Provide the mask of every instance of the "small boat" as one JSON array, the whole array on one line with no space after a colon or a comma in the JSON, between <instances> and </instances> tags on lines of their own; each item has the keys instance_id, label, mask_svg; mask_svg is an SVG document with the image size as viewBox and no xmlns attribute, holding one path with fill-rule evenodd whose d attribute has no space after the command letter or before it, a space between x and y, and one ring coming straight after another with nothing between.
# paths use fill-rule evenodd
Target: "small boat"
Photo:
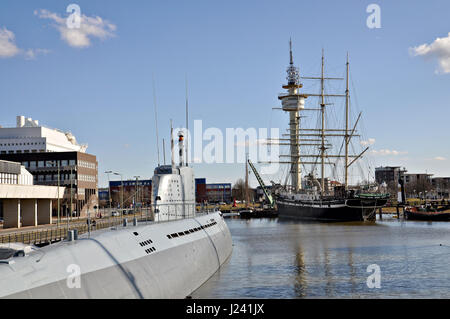
<instances>
[{"instance_id":1,"label":"small boat","mask_svg":"<svg viewBox=\"0 0 450 319\"><path fill-rule=\"evenodd\" d=\"M255 217L264 218L274 218L278 217L278 211L274 209L260 209L255 212Z\"/></svg>"},{"instance_id":2,"label":"small boat","mask_svg":"<svg viewBox=\"0 0 450 319\"><path fill-rule=\"evenodd\" d=\"M222 216L225 218L229 218L235 216L240 216L240 213L239 212L227 211L222 211Z\"/></svg>"},{"instance_id":3,"label":"small boat","mask_svg":"<svg viewBox=\"0 0 450 319\"><path fill-rule=\"evenodd\" d=\"M251 218L255 216L255 214L253 210L249 209L244 209L240 211L239 214L241 218Z\"/></svg>"},{"instance_id":4,"label":"small boat","mask_svg":"<svg viewBox=\"0 0 450 319\"><path fill-rule=\"evenodd\" d=\"M446 221L450 220L450 208L438 209L432 208L431 206L425 207L419 207L414 206L410 207L405 207L405 218L408 220L419 220L442 221Z\"/></svg>"},{"instance_id":5,"label":"small boat","mask_svg":"<svg viewBox=\"0 0 450 319\"><path fill-rule=\"evenodd\" d=\"M276 210L272 209L260 209L254 210L248 209L244 209L239 212L240 217L243 218L274 218L278 217L278 213Z\"/></svg>"}]
</instances>

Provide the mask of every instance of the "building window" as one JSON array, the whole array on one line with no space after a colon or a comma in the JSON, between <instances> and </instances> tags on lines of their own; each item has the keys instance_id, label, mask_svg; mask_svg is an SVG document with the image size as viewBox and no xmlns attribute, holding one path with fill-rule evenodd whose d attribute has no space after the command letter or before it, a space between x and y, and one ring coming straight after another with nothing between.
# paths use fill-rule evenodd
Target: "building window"
<instances>
[{"instance_id":1,"label":"building window","mask_svg":"<svg viewBox=\"0 0 450 319\"><path fill-rule=\"evenodd\" d=\"M39 168L43 168L44 166L44 161L38 161L38 166Z\"/></svg>"},{"instance_id":2,"label":"building window","mask_svg":"<svg viewBox=\"0 0 450 319\"><path fill-rule=\"evenodd\" d=\"M46 161L45 166L48 167L55 167L56 165L57 164L53 162L55 161Z\"/></svg>"}]
</instances>

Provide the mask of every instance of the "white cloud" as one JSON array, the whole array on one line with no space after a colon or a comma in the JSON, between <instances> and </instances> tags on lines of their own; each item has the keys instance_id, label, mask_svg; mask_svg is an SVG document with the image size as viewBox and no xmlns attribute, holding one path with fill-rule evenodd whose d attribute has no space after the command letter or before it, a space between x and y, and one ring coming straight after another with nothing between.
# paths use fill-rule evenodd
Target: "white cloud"
<instances>
[{"instance_id":1,"label":"white cloud","mask_svg":"<svg viewBox=\"0 0 450 319\"><path fill-rule=\"evenodd\" d=\"M91 38L97 38L103 40L114 36L114 31L116 30L116 26L98 16L94 17L88 17L82 13L81 18L80 28L68 28L66 22L66 18L62 17L57 14L44 9L39 11L35 10L34 14L43 19L49 19L55 22L54 26L60 33L62 39L68 44L73 47L84 48L91 46Z\"/></svg>"},{"instance_id":2,"label":"white cloud","mask_svg":"<svg viewBox=\"0 0 450 319\"><path fill-rule=\"evenodd\" d=\"M28 60L35 59L36 56L41 54L43 55L48 54L51 50L43 49L30 49L24 50L18 47L15 42L15 36L13 32L8 30L4 26L4 29L0 28L0 58L7 58L15 56L20 54L24 56Z\"/></svg>"},{"instance_id":3,"label":"white cloud","mask_svg":"<svg viewBox=\"0 0 450 319\"><path fill-rule=\"evenodd\" d=\"M382 150L373 150L372 149L371 154L375 155L386 156L394 156L406 154L408 153L405 151L401 151L385 149L380 149Z\"/></svg>"},{"instance_id":4,"label":"white cloud","mask_svg":"<svg viewBox=\"0 0 450 319\"><path fill-rule=\"evenodd\" d=\"M410 49L410 53L415 56L422 56L426 58L437 58L439 67L436 73L450 73L450 31L447 36L448 37L438 38L430 44L423 44Z\"/></svg>"},{"instance_id":5,"label":"white cloud","mask_svg":"<svg viewBox=\"0 0 450 319\"><path fill-rule=\"evenodd\" d=\"M37 48L39 49L29 49L24 52L25 56L26 59L29 60L35 59L37 55L45 55L51 52L50 50L45 49L41 49Z\"/></svg>"},{"instance_id":6,"label":"white cloud","mask_svg":"<svg viewBox=\"0 0 450 319\"><path fill-rule=\"evenodd\" d=\"M367 146L372 145L375 143L375 139L374 138L370 138L366 141L362 140L361 142L360 140L360 144L363 146Z\"/></svg>"},{"instance_id":7,"label":"white cloud","mask_svg":"<svg viewBox=\"0 0 450 319\"><path fill-rule=\"evenodd\" d=\"M445 161L446 159L446 158L439 156L432 158L435 160L441 161Z\"/></svg>"},{"instance_id":8,"label":"white cloud","mask_svg":"<svg viewBox=\"0 0 450 319\"><path fill-rule=\"evenodd\" d=\"M15 41L15 37L14 33L8 30L4 27L0 29L0 58L7 58L12 57L20 53L20 49L16 46Z\"/></svg>"}]
</instances>

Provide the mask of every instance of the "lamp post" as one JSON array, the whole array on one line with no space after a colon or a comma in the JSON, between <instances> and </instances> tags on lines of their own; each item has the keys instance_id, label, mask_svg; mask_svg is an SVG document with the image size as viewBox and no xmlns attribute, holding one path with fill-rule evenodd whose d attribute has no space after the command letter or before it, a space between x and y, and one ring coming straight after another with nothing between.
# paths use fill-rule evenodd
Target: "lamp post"
<instances>
[{"instance_id":1,"label":"lamp post","mask_svg":"<svg viewBox=\"0 0 450 319\"><path fill-rule=\"evenodd\" d=\"M67 218L67 230L69 230L69 213L70 215L70 222L72 219L72 182L73 184L72 177L72 169L71 167L70 174L70 207L68 215L66 216Z\"/></svg>"},{"instance_id":2,"label":"lamp post","mask_svg":"<svg viewBox=\"0 0 450 319\"><path fill-rule=\"evenodd\" d=\"M60 185L60 168L59 161L57 161L57 167L58 185L58 203L57 212L58 216L57 225L59 228L60 218Z\"/></svg>"},{"instance_id":3,"label":"lamp post","mask_svg":"<svg viewBox=\"0 0 450 319\"><path fill-rule=\"evenodd\" d=\"M136 215L136 207L138 199L138 178L141 176L134 176L134 178L136 178L135 190L135 194L134 209L134 215Z\"/></svg>"},{"instance_id":4,"label":"lamp post","mask_svg":"<svg viewBox=\"0 0 450 319\"><path fill-rule=\"evenodd\" d=\"M121 215L123 218L123 208L124 210L123 203L123 175L119 173L115 172L112 173L115 175L119 175L121 178L121 206L120 206L122 210L121 211Z\"/></svg>"},{"instance_id":5,"label":"lamp post","mask_svg":"<svg viewBox=\"0 0 450 319\"><path fill-rule=\"evenodd\" d=\"M59 196L60 190L60 170L59 161L55 160L56 161L49 161L48 163L53 165L53 168L56 164L57 168L57 191L58 195L57 202L57 227L59 227L60 221L60 194Z\"/></svg>"},{"instance_id":6,"label":"lamp post","mask_svg":"<svg viewBox=\"0 0 450 319\"><path fill-rule=\"evenodd\" d=\"M109 174L114 173L111 171L105 171L106 175L107 173L108 179L108 199L109 203L110 213L112 212L112 201L110 187L110 181Z\"/></svg>"}]
</instances>

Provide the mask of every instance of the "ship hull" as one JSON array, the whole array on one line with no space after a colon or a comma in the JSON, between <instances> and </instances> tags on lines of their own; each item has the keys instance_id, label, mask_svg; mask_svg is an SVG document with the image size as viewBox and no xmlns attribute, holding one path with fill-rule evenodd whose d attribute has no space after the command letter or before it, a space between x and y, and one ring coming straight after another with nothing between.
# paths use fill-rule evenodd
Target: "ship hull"
<instances>
[{"instance_id":1,"label":"ship hull","mask_svg":"<svg viewBox=\"0 0 450 319\"><path fill-rule=\"evenodd\" d=\"M277 200L278 214L280 218L290 218L304 220L335 221L360 221L375 220L376 210L385 205L386 201L374 200L359 200L347 200L327 202L304 202L284 200Z\"/></svg>"},{"instance_id":2,"label":"ship hull","mask_svg":"<svg viewBox=\"0 0 450 319\"><path fill-rule=\"evenodd\" d=\"M198 217L168 222L132 227L125 227L120 230L110 230L100 234L92 233L90 238L82 238L70 243L66 242L54 247L45 247L29 256L15 258L16 262L9 265L0 265L0 297L15 298L82 298L185 298L211 277L230 256L232 249L232 244L230 232L220 213L216 212ZM188 232L183 235L169 236ZM30 268L35 270L30 274ZM78 279L76 272L79 268Z\"/></svg>"}]
</instances>

